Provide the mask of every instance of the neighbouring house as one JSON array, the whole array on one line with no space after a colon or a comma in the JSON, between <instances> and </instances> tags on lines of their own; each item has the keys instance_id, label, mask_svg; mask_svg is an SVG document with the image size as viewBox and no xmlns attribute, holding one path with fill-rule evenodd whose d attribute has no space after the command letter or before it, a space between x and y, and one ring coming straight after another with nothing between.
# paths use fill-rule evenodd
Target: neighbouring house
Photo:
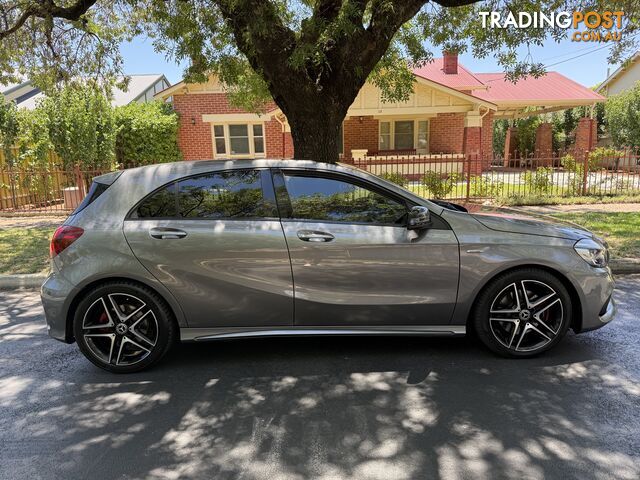
<instances>
[{"instance_id":1,"label":"neighbouring house","mask_svg":"<svg viewBox=\"0 0 640 480\"><path fill-rule=\"evenodd\" d=\"M129 82L127 92L119 89L114 89L112 102L113 106L119 106L126 105L133 102L149 102L153 100L155 95L160 92L169 88L171 84L163 74L142 74L138 75L129 75ZM38 99L43 98L44 94L29 80L24 80L23 82L4 86L0 85L1 92L7 101L14 101L19 108L35 109Z\"/></svg>"},{"instance_id":2,"label":"neighbouring house","mask_svg":"<svg viewBox=\"0 0 640 480\"><path fill-rule=\"evenodd\" d=\"M544 77L523 79L514 84L507 80L504 73L473 73L459 63L457 54L447 54L414 71L416 80L414 92L406 102L384 103L378 88L369 82L364 86L349 109L342 128L341 154L346 161L374 159L409 159L413 156L421 160L446 161L459 171L465 158L472 156L484 159L473 168L482 170L492 158L492 123L499 118L512 119L586 105L592 105L603 100L602 96L556 72L549 72ZM266 114L259 115L241 110L231 105L220 83L212 76L207 83L192 84L180 82L158 94L157 98L172 102L180 117L179 144L186 160L267 157L292 157L293 151L290 129L284 116L274 103ZM596 124L590 118L580 122L576 136L579 149L589 150L596 138L590 136ZM552 147L552 126L546 122L539 128L536 149L548 153ZM513 154L515 146L507 139L506 158ZM511 129L508 136L513 137L515 133Z\"/></svg>"},{"instance_id":3,"label":"neighbouring house","mask_svg":"<svg viewBox=\"0 0 640 480\"><path fill-rule=\"evenodd\" d=\"M640 51L638 51L628 59L618 68L612 73L608 75L606 79L596 88L596 92L607 97L618 94L633 87L640 79Z\"/></svg>"}]
</instances>

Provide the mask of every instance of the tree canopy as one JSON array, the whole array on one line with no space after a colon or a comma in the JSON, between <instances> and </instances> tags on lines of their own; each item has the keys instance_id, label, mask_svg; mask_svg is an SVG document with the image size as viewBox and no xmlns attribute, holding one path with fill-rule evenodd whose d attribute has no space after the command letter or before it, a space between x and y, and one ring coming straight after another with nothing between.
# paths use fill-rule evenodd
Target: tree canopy
<instances>
[{"instance_id":1,"label":"tree canopy","mask_svg":"<svg viewBox=\"0 0 640 480\"><path fill-rule=\"evenodd\" d=\"M189 62L184 77L190 81L202 80L210 74L216 75L227 89L233 101L248 110L260 111L267 99L273 99L290 121L296 157L333 161L337 158L337 137L341 122L363 84L369 79L379 86L385 100L405 100L414 87L410 68L429 62L435 50L469 51L476 57L494 56L512 79L525 74L540 75L545 67L528 56L520 58L516 50L522 45L541 45L550 38L559 41L566 38L567 30L556 28L482 28L479 11L520 12L571 10L625 10L622 39L611 48L610 58L613 62L635 45L638 0L431 0L46 0L0 0L0 81L15 79L16 75L28 76L45 90L87 76L102 77L104 86L123 72L119 46L121 41L139 35L151 36L156 48L171 58Z\"/></svg>"}]
</instances>

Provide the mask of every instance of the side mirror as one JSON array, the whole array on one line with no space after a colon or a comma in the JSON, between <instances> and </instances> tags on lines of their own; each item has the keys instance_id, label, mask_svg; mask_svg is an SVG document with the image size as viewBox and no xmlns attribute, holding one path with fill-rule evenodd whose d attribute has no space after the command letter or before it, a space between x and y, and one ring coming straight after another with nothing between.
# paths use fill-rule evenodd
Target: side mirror
<instances>
[{"instance_id":1,"label":"side mirror","mask_svg":"<svg viewBox=\"0 0 640 480\"><path fill-rule=\"evenodd\" d=\"M428 208L423 206L413 206L409 211L407 229L410 230L419 230L427 228L431 225L430 213Z\"/></svg>"}]
</instances>

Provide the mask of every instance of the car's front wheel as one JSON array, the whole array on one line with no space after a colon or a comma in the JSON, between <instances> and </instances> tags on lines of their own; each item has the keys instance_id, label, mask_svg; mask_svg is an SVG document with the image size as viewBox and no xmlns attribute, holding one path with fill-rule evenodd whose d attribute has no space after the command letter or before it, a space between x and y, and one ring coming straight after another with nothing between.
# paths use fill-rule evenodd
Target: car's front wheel
<instances>
[{"instance_id":1,"label":"car's front wheel","mask_svg":"<svg viewBox=\"0 0 640 480\"><path fill-rule=\"evenodd\" d=\"M556 276L544 270L532 268L527 268L509 272L496 278L489 283L479 296L476 303L473 319L475 330L480 340L491 350L501 355L513 357L530 357L550 349L560 341L568 329L572 315L571 298L565 286Z\"/></svg>"},{"instance_id":2,"label":"car's front wheel","mask_svg":"<svg viewBox=\"0 0 640 480\"><path fill-rule=\"evenodd\" d=\"M135 283L118 281L103 284L90 291L79 303L74 315L74 334L80 350L94 364L109 371L119 373L130 373L149 367L161 359L169 349L174 340L176 330L171 311L161 297L151 290Z\"/></svg>"}]
</instances>

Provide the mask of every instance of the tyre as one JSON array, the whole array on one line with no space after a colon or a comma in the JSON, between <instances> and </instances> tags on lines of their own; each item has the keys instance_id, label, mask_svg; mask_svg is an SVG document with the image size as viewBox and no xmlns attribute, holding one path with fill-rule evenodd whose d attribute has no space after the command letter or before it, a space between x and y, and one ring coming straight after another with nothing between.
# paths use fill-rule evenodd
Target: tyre
<instances>
[{"instance_id":1,"label":"tyre","mask_svg":"<svg viewBox=\"0 0 640 480\"><path fill-rule=\"evenodd\" d=\"M82 353L96 366L115 373L129 373L139 371L149 367L159 361L167 352L173 343L177 333L173 315L165 301L156 293L145 287L132 282L117 281L103 284L90 291L79 303L74 315L73 327L75 338Z\"/></svg>"},{"instance_id":2,"label":"tyre","mask_svg":"<svg viewBox=\"0 0 640 480\"><path fill-rule=\"evenodd\" d=\"M486 346L494 352L507 357L532 357L550 349L560 342L569 327L572 316L572 307L569 293L561 281L554 275L544 270L532 268L527 268L506 273L492 280L478 296L472 318L473 326L478 337Z\"/></svg>"}]
</instances>

